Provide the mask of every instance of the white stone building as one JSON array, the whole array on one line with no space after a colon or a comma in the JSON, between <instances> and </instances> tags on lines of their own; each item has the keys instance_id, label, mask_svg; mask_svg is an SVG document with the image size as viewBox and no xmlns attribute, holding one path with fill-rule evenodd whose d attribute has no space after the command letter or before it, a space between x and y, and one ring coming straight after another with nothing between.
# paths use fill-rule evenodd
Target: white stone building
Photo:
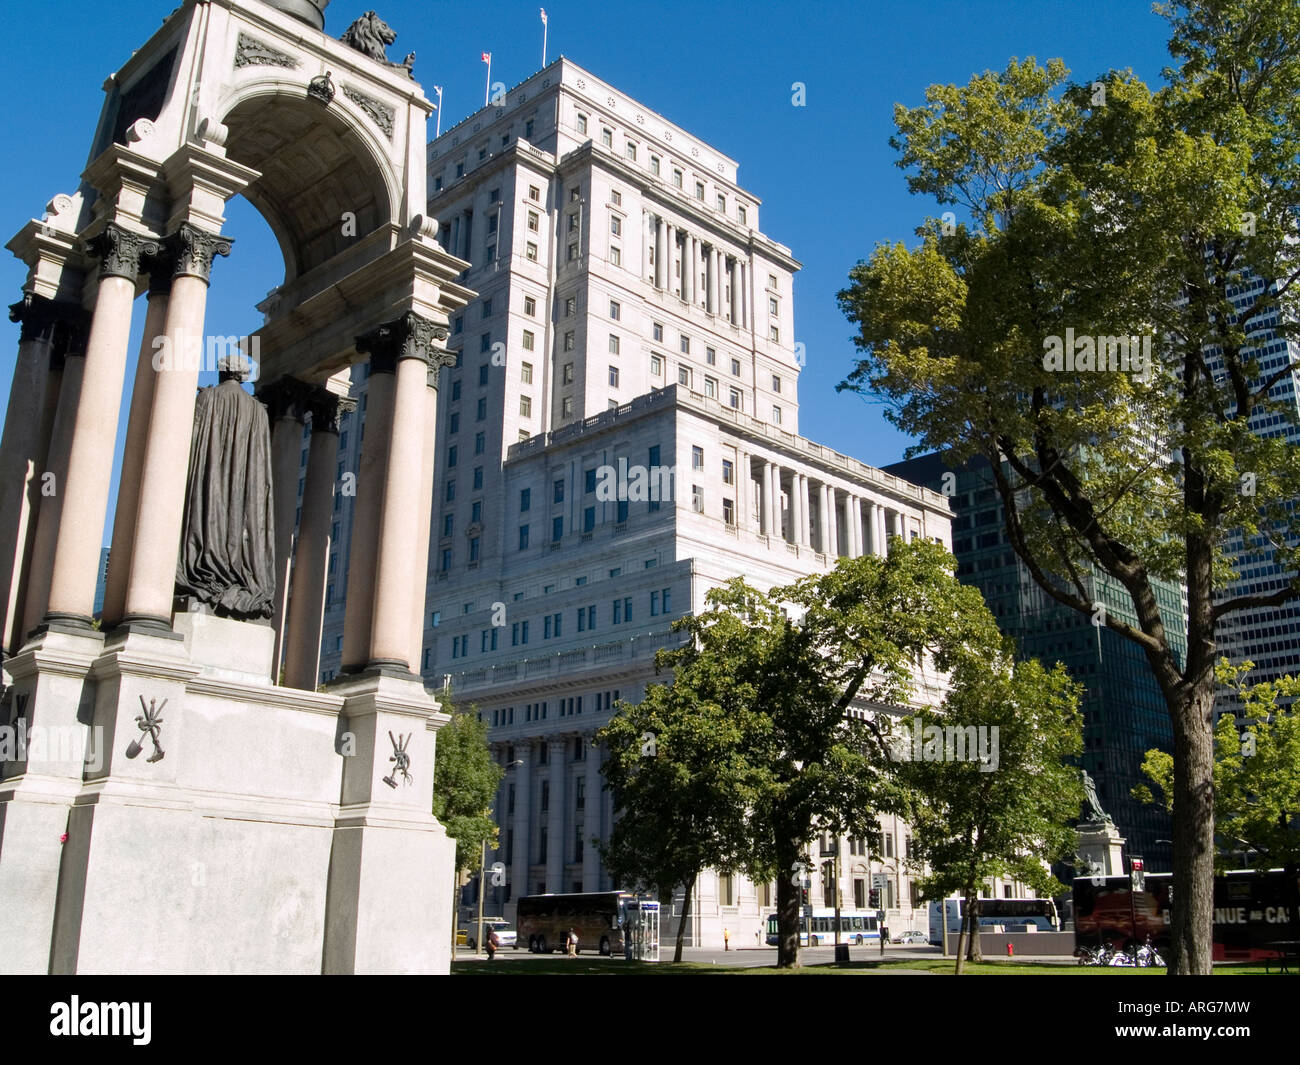
<instances>
[{"instance_id":1,"label":"white stone building","mask_svg":"<svg viewBox=\"0 0 1300 1065\"><path fill-rule=\"evenodd\" d=\"M886 535L933 537L951 548L950 511L944 499L798 435L798 347L794 341L791 252L759 231L759 200L737 184L737 163L563 57L428 145L429 209L445 249L472 264L460 280L479 294L453 322L449 344L459 358L439 387L438 440L423 675L434 686L449 677L456 704L477 704L506 775L496 802L502 848L487 860L505 863L509 881L488 891L488 911L511 915L519 894L613 889L590 840L607 834L613 814L590 744L618 698L636 701L653 678L653 653L672 638L672 619L703 608L707 591L739 574L763 589L828 569L838 557L884 551ZM889 817L883 863L869 861L855 841L823 841L823 857L839 846L843 906L865 905L873 873L888 875L883 901L891 930L925 926L906 867L907 829ZM707 874L699 883L690 941L720 947L723 927L748 946L775 902L775 887ZM322 666L325 680L337 667L344 576L332 564ZM341 471L354 470L360 432L340 444ZM652 499L641 495L637 467L659 471ZM605 478L612 472L628 486L627 499L610 498ZM812 901L833 905L829 885L815 881ZM346 541L347 506L340 506L341 533Z\"/></svg>"}]
</instances>

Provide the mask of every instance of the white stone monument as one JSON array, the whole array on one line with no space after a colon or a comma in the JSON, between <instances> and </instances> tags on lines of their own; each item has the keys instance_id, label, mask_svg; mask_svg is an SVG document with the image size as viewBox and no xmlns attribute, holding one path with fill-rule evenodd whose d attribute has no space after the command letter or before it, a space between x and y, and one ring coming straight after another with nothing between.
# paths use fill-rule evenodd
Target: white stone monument
<instances>
[{"instance_id":1,"label":"white stone monument","mask_svg":"<svg viewBox=\"0 0 1300 1065\"><path fill-rule=\"evenodd\" d=\"M395 34L370 12L337 40L323 33L325 0L185 0L106 84L107 98L81 187L26 225L8 245L30 268L14 318L23 322L19 356L0 452L0 637L7 688L0 719L33 740L0 766L0 893L8 911L0 972L446 973L450 959L454 844L431 813L436 731L447 719L417 677L427 556L437 383L448 316L474 295L453 281L469 265L443 252L425 220L425 121L432 108L405 63L384 57ZM206 355L204 310L215 258L233 251L222 230L224 202L241 193L263 213L284 250L286 281L263 306L259 395L270 406L276 596L269 618L230 616L175 600L197 377ZM339 426L349 365L369 356L373 373L351 551L344 676L326 691L315 690ZM101 625L91 620L134 301L146 291L144 340L137 358ZM307 419L313 429L301 518L295 529L299 453ZM59 491L41 493L47 471Z\"/></svg>"}]
</instances>

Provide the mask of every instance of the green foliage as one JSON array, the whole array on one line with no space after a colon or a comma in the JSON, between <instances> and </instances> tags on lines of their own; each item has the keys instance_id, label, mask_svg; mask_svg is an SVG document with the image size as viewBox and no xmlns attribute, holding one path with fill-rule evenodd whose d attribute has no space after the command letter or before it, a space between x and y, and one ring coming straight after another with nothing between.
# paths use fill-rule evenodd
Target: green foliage
<instances>
[{"instance_id":1,"label":"green foliage","mask_svg":"<svg viewBox=\"0 0 1300 1065\"><path fill-rule=\"evenodd\" d=\"M1214 767L1215 823L1220 842L1216 861L1220 870L1239 866L1243 851L1247 862L1260 869L1300 866L1300 715L1293 706L1278 705L1300 694L1300 679L1290 676L1252 685L1244 682L1254 663L1234 667L1221 658L1218 669L1218 680L1236 691L1243 707L1241 718L1222 714L1215 728L1215 763ZM1152 786L1140 785L1132 792L1138 799L1171 807L1173 772L1172 758L1163 751L1148 750L1142 767Z\"/></svg>"},{"instance_id":2,"label":"green foliage","mask_svg":"<svg viewBox=\"0 0 1300 1065\"><path fill-rule=\"evenodd\" d=\"M1173 971L1208 972L1211 904L1207 888L1212 834L1210 705L1213 699L1216 624L1237 609L1278 604L1300 595L1300 577L1275 590L1232 596L1220 594L1234 574L1228 534L1242 528L1252 552L1243 564L1265 561L1296 571L1300 528L1288 502L1300 496L1300 450L1250 427L1264 413L1295 419L1268 391L1296 368L1261 361L1247 342L1246 322L1262 318L1284 339L1300 331L1300 4L1293 0L1193 0L1159 7L1172 23L1171 54L1178 64L1155 91L1126 72L1113 71L1070 85L1062 62L1013 61L962 86L932 86L922 107L896 109L897 147L912 190L964 210L963 225L923 221L917 245L883 244L853 269L839 303L856 328L860 360L839 387L885 398L893 422L955 466L978 455L987 461L1006 516L1007 539L1045 594L1083 613L1094 611L1093 570L1111 575L1134 603L1135 624L1108 612L1105 624L1142 647L1166 698L1174 726L1174 889L1189 903L1175 911ZM1098 338L1151 336L1152 359L1128 370L1055 370L1044 356L1069 333ZM1186 660L1171 647L1152 582L1155 577L1187 583ZM1232 302L1250 292L1244 311Z\"/></svg>"},{"instance_id":3,"label":"green foliage","mask_svg":"<svg viewBox=\"0 0 1300 1065\"><path fill-rule=\"evenodd\" d=\"M492 759L487 737L487 726L478 720L476 707L459 710L444 698L441 707L443 712L451 714L451 721L437 731L433 813L456 841L456 867L458 872L478 867L482 856L482 845L485 840L494 847L499 830L491 815L491 805L504 772Z\"/></svg>"}]
</instances>

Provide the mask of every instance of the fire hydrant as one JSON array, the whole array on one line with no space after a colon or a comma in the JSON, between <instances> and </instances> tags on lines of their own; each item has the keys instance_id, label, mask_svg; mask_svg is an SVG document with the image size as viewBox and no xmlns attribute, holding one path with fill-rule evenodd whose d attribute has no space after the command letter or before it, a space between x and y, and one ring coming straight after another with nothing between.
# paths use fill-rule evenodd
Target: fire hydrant
<instances>
[{"instance_id":1,"label":"fire hydrant","mask_svg":"<svg viewBox=\"0 0 1300 1065\"><path fill-rule=\"evenodd\" d=\"M1014 945L1008 941L1006 948L1006 952L1008 957L1014 957Z\"/></svg>"}]
</instances>

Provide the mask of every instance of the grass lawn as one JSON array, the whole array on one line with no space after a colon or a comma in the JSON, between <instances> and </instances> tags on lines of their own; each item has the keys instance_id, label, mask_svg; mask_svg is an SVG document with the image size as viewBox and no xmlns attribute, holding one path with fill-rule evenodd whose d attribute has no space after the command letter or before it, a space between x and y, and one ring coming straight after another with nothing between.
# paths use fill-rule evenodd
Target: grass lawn
<instances>
[{"instance_id":1,"label":"grass lawn","mask_svg":"<svg viewBox=\"0 0 1300 1065\"><path fill-rule=\"evenodd\" d=\"M513 962L456 961L452 966L453 974L477 976L552 975L842 975L888 974L892 971L946 975L953 975L954 962L950 959L923 958L895 961L855 961L846 965L824 964L807 965L797 970L780 970L774 967L742 967L692 962L677 964L665 961L653 964L633 965L620 959L560 957ZM1155 968L1081 966L1074 964L991 961L966 965L965 972L971 975L987 975L1164 976L1166 970ZM1251 975L1264 975L1263 965L1224 965L1216 967L1216 973Z\"/></svg>"}]
</instances>

